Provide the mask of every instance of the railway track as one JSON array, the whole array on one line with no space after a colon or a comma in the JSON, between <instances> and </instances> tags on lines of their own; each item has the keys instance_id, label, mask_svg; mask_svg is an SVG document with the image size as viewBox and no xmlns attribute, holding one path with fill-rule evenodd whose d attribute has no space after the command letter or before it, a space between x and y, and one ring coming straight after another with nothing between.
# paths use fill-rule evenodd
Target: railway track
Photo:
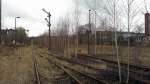
<instances>
[{"instance_id":1,"label":"railway track","mask_svg":"<svg viewBox=\"0 0 150 84\"><path fill-rule=\"evenodd\" d=\"M101 58L100 58L97 56L93 56L85 55L81 54L81 56L79 53L77 57L69 59L65 58L63 55L59 55L54 53L50 53L52 54L48 54L51 55L55 57L60 60L64 60L70 63L83 66L93 70L97 73L101 72L104 73L104 72L109 74L107 74L103 75L105 74L100 75L92 74L82 72L78 72L79 73L85 74L89 76L98 80L100 80L102 79L98 77L101 76L105 78L105 80L103 81L109 81L107 80L116 81L118 80L118 69L117 62L114 61ZM134 83L131 84L136 84L138 82L139 84L143 83L141 84L150 84L150 77L149 73L150 69L146 67L142 67L134 65L130 65L130 81ZM102 63L106 63L109 68L105 71L101 71L100 69L97 69L91 66L87 65L87 63L96 63L94 64ZM72 75L76 77L77 80L78 78L79 77L81 76L77 76L76 76L74 72L76 72L77 73L77 70L70 68L70 67L61 65L61 66L65 67L64 70L66 69L66 71L70 72ZM127 70L126 71L127 64L123 63L121 63L122 77L124 79L126 78L126 74ZM112 83L104 82L101 84L110 84ZM124 82L126 81L124 80L123 80ZM69 67L70 69L68 70ZM82 78L79 78L79 80L80 79ZM72 66L74 66L73 64ZM74 70L76 71L73 71Z\"/></svg>"},{"instance_id":2,"label":"railway track","mask_svg":"<svg viewBox=\"0 0 150 84\"><path fill-rule=\"evenodd\" d=\"M71 58L67 58L65 57L61 54L51 53L47 53L48 55L52 55L61 60L64 60L70 63L72 63L80 65L90 69L92 69L96 71L97 70L103 70L103 68L96 68L89 64L94 64L92 65L97 64L101 64L101 65L105 63L101 61L99 61L95 62L97 61L92 62L94 61L89 61L78 59L76 57L69 59Z\"/></svg>"},{"instance_id":3,"label":"railway track","mask_svg":"<svg viewBox=\"0 0 150 84\"><path fill-rule=\"evenodd\" d=\"M42 84L41 81L39 72L38 67L37 61L34 55L33 57L33 63L34 73L34 77L33 75L34 79L34 84Z\"/></svg>"},{"instance_id":4,"label":"railway track","mask_svg":"<svg viewBox=\"0 0 150 84\"><path fill-rule=\"evenodd\" d=\"M110 84L107 82L112 82L108 80L106 82L105 78L106 77L104 77L106 72L105 71L101 69L97 69L81 63L76 63L76 61L73 61L64 57L63 55L59 55L54 53L44 53L50 56L51 57L55 57L53 58L47 58L48 61L51 62L63 70L70 74L70 76L74 76L71 78L73 78L77 81L81 81L82 80L82 83L80 84L91 84L91 83L92 82L87 83L83 82L84 79L82 78L86 78L86 79L86 81L91 80L93 80L91 81L95 84ZM55 58L59 60L57 61L61 61L62 60L70 64L69 66L65 65L64 65L61 63L56 63L54 60ZM82 66L80 67L84 68L85 71L84 71L80 68L74 68L71 66L78 66L76 65ZM90 70L88 71L95 71L91 73L92 72L86 72L86 71ZM40 56L40 53L39 54Z\"/></svg>"},{"instance_id":5,"label":"railway track","mask_svg":"<svg viewBox=\"0 0 150 84\"><path fill-rule=\"evenodd\" d=\"M84 69L85 67L84 71L82 71L79 70L81 69L75 70L77 69L72 68L69 66L64 66L67 67L73 70L78 71L80 71L80 72L81 73L86 75L90 77L95 79L96 80L97 80L103 84L111 84L118 81L117 77L118 79L118 76L113 76L112 78L112 74L113 74L115 73L106 70L100 69L98 69L94 67L87 65L86 64L76 60L71 60L67 58L66 59L63 55L59 55L54 53L50 53L50 55L48 52L47 54L55 57L60 60L63 60L69 63L71 63L71 66L74 66L79 65L83 67ZM93 73L89 72L85 72L87 71L90 70L88 71L94 71L94 73L92 72ZM63 66L65 65L61 65ZM118 84L117 82L116 84Z\"/></svg>"},{"instance_id":6,"label":"railway track","mask_svg":"<svg viewBox=\"0 0 150 84\"><path fill-rule=\"evenodd\" d=\"M150 84L150 80L149 82L150 78L150 68L144 66L140 66L131 64L129 65L130 69L130 80L138 81L139 82L143 84ZM78 54L78 58L80 59L84 59L92 61L91 60L94 62L95 60L95 62L99 60L104 61L102 62L106 62L106 63L109 68L109 70L113 71L112 72L117 74L118 72L118 68L117 64L119 64L115 61L110 60L98 57L99 56L91 56L83 54ZM128 65L124 63L121 63L122 77L125 78L126 78L127 71L127 67Z\"/></svg>"},{"instance_id":7,"label":"railway track","mask_svg":"<svg viewBox=\"0 0 150 84\"><path fill-rule=\"evenodd\" d=\"M71 68L66 66L64 66L60 64L58 64L54 62L51 61L53 60L48 59L50 62L54 64L61 69L67 73L71 78L75 80L77 84L107 84L107 82L103 81L98 79L93 76L90 75L77 70Z\"/></svg>"}]
</instances>

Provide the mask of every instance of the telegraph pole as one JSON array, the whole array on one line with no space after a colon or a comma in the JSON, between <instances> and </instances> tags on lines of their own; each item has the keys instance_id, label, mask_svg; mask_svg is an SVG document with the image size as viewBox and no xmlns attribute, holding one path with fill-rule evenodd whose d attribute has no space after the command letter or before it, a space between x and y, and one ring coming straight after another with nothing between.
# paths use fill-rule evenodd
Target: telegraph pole
<instances>
[{"instance_id":1,"label":"telegraph pole","mask_svg":"<svg viewBox=\"0 0 150 84\"><path fill-rule=\"evenodd\" d=\"M48 18L49 19L45 18L46 22L47 21L49 29L49 39L48 50L51 50L51 29L50 31L51 23L51 15L49 11L48 13L45 9L41 9L47 14L49 15L47 16Z\"/></svg>"},{"instance_id":2,"label":"telegraph pole","mask_svg":"<svg viewBox=\"0 0 150 84\"><path fill-rule=\"evenodd\" d=\"M88 36L88 54L90 54L90 39L91 27L91 10L89 10L89 23Z\"/></svg>"}]
</instances>

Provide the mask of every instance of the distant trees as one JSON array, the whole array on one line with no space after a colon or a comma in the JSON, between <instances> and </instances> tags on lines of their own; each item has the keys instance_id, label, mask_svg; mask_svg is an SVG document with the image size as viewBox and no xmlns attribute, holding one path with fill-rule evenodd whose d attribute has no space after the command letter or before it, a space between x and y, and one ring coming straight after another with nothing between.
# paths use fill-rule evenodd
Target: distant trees
<instances>
[{"instance_id":1,"label":"distant trees","mask_svg":"<svg viewBox=\"0 0 150 84\"><path fill-rule=\"evenodd\" d=\"M136 25L134 29L135 31L135 33L140 34L140 33L144 33L144 24L138 24L140 25Z\"/></svg>"},{"instance_id":2,"label":"distant trees","mask_svg":"<svg viewBox=\"0 0 150 84\"><path fill-rule=\"evenodd\" d=\"M25 28L21 27L17 27L19 28L16 28L15 34L16 32L15 37L16 35L15 39L16 37L16 42L23 43L24 43L27 38L27 34Z\"/></svg>"},{"instance_id":3,"label":"distant trees","mask_svg":"<svg viewBox=\"0 0 150 84\"><path fill-rule=\"evenodd\" d=\"M16 28L16 30L12 29L8 29L2 30L2 40L3 44L9 44L7 45L13 44L16 39L16 42L21 44L26 42L27 40L27 34L25 28L21 27L17 27L19 28Z\"/></svg>"},{"instance_id":4,"label":"distant trees","mask_svg":"<svg viewBox=\"0 0 150 84\"><path fill-rule=\"evenodd\" d=\"M66 17L60 18L59 22L57 24L56 34L57 36L57 40L59 40L57 44L59 44L58 48L59 46L62 52L63 53L67 55L68 57L69 53L69 48L70 44L69 43L69 38L68 40L69 36L69 32L70 24L70 19L67 15Z\"/></svg>"}]
</instances>

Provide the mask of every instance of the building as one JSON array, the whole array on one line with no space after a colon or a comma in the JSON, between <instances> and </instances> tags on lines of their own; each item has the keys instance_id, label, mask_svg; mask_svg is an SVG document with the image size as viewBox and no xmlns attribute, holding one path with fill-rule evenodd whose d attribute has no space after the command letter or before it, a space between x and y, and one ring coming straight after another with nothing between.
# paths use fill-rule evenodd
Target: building
<instances>
[{"instance_id":1,"label":"building","mask_svg":"<svg viewBox=\"0 0 150 84\"><path fill-rule=\"evenodd\" d=\"M140 33L128 32L130 33L126 32L117 32L117 37L116 37L118 42L120 43L118 44L125 44L125 46L128 42L128 37L130 40L131 45L133 42L133 44L142 42L142 41L144 37L144 33ZM115 42L115 32L109 31L97 31L96 38L97 36L97 44L102 44L106 43L109 44L107 43L111 44Z\"/></svg>"},{"instance_id":2,"label":"building","mask_svg":"<svg viewBox=\"0 0 150 84\"><path fill-rule=\"evenodd\" d=\"M5 44L9 44L13 43L13 42L15 38L15 30L13 29L4 29L2 30L1 31L1 35L2 43Z\"/></svg>"}]
</instances>

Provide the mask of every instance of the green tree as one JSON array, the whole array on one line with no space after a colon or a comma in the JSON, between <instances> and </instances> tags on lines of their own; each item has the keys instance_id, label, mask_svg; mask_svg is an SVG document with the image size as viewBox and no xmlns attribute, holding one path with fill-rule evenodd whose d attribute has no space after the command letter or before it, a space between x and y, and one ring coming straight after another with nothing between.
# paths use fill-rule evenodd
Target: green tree
<instances>
[{"instance_id":1,"label":"green tree","mask_svg":"<svg viewBox=\"0 0 150 84\"><path fill-rule=\"evenodd\" d=\"M16 28L16 35L15 33L16 38L16 42L20 43L24 43L26 41L27 35L25 28L21 27L17 27L19 28Z\"/></svg>"}]
</instances>

